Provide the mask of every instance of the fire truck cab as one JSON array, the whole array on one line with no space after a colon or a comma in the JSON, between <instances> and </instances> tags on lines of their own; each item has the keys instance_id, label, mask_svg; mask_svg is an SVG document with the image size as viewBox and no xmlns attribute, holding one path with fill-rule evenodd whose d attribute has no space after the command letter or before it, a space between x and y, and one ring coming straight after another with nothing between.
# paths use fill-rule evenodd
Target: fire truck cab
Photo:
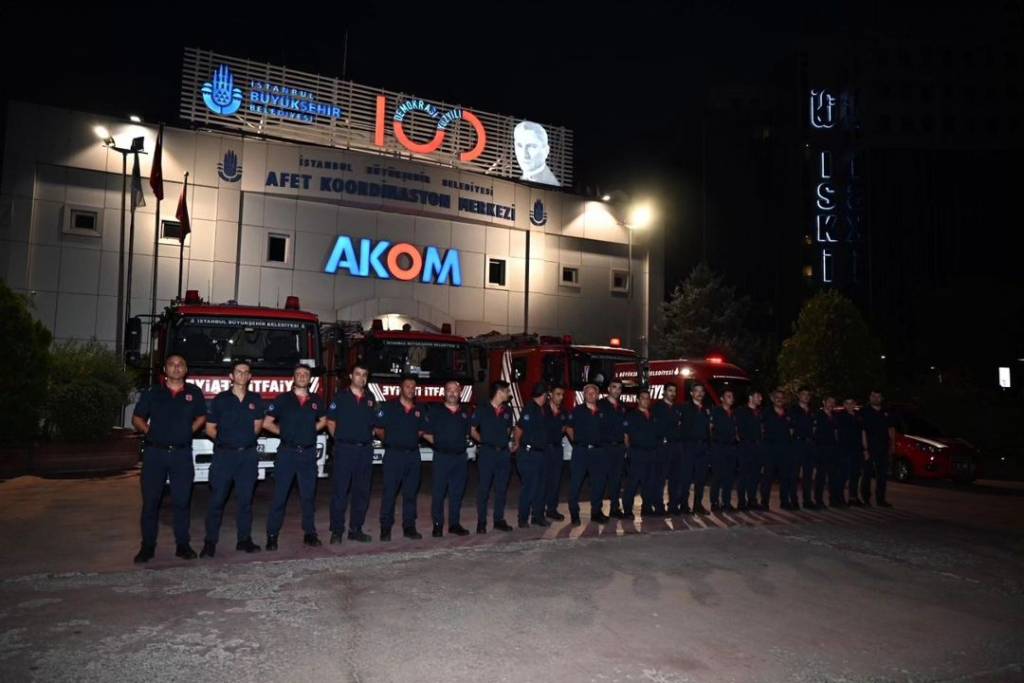
<instances>
[{"instance_id":1,"label":"fire truck cab","mask_svg":"<svg viewBox=\"0 0 1024 683\"><path fill-rule=\"evenodd\" d=\"M710 356L702 360L686 359L654 360L647 363L648 382L652 400L662 400L665 387L670 384L677 387L676 403L683 403L689 399L689 392L694 384L700 384L704 386L708 396L715 404L719 403L721 392L727 388L733 389L736 395L737 404L745 403L750 389L750 379L748 374L737 366L726 362L722 356ZM633 365L623 364L616 367L616 376L626 381L636 381L637 371Z\"/></svg>"},{"instance_id":2,"label":"fire truck cab","mask_svg":"<svg viewBox=\"0 0 1024 683\"><path fill-rule=\"evenodd\" d=\"M152 324L153 350L150 360L153 377L162 382L164 360L170 352L185 356L190 371L185 380L199 386L208 402L218 393L230 388L229 374L233 361L241 360L249 361L252 371L251 390L267 401L291 389L294 366L302 362L313 369L311 392L325 399L319 321L315 314L300 310L298 297L289 296L283 309L242 305L232 301L221 304L204 303L197 290L189 290L183 300L172 303ZM194 435L193 444L196 483L208 481L214 443L204 435ZM265 434L257 439L260 453L259 479L264 479L273 469L279 438ZM128 356L138 359L140 317L129 321ZM318 476L324 477L327 436L321 433L317 441Z\"/></svg>"},{"instance_id":3,"label":"fire truck cab","mask_svg":"<svg viewBox=\"0 0 1024 683\"><path fill-rule=\"evenodd\" d=\"M481 400L485 400L489 393L488 384L499 379L508 381L512 389L511 407L516 420L535 384L541 380L549 385L557 383L567 388L563 408L568 411L583 400L583 387L589 383L597 384L603 395L619 367L624 366L633 367L632 379L623 378L623 402L635 401L640 365L637 353L616 343L607 346L575 344L571 336L556 337L531 334L519 334L509 335L492 332L469 339L477 375L478 383L476 391ZM571 449L565 440L564 445L566 459L571 458Z\"/></svg>"},{"instance_id":4,"label":"fire truck cab","mask_svg":"<svg viewBox=\"0 0 1024 683\"><path fill-rule=\"evenodd\" d=\"M383 320L374 319L369 330L364 330L361 322L342 321L323 325L321 329L325 347L325 366L334 370L328 377L328 397L349 385L351 368L356 362L365 365L369 372L368 390L376 401L381 402L399 397L401 378L407 374L417 379L416 398L423 403L441 403L444 399L444 383L453 378L462 384L461 403L471 403L473 393L469 349L466 338L451 334L450 325L443 325L440 332L412 329L407 325L397 330L385 330ZM373 461L379 465L383 457L383 446L376 442ZM421 460L432 461L432 449L421 443Z\"/></svg>"}]
</instances>

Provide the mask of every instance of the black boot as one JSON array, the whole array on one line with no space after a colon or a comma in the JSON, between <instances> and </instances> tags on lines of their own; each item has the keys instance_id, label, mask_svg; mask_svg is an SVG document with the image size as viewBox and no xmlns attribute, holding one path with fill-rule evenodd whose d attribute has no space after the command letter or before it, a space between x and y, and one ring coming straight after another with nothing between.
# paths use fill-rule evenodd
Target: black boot
<instances>
[{"instance_id":1,"label":"black boot","mask_svg":"<svg viewBox=\"0 0 1024 683\"><path fill-rule=\"evenodd\" d=\"M323 544L316 533L309 534L305 534L303 540L304 545L311 547L319 547Z\"/></svg>"},{"instance_id":2,"label":"black boot","mask_svg":"<svg viewBox=\"0 0 1024 683\"><path fill-rule=\"evenodd\" d=\"M260 547L254 543L250 537L237 542L236 547L236 551L242 551L249 554L262 551Z\"/></svg>"},{"instance_id":3,"label":"black boot","mask_svg":"<svg viewBox=\"0 0 1024 683\"><path fill-rule=\"evenodd\" d=\"M155 545L142 544L138 552L132 561L136 564L142 564L147 562L153 558L155 553Z\"/></svg>"},{"instance_id":4,"label":"black boot","mask_svg":"<svg viewBox=\"0 0 1024 683\"><path fill-rule=\"evenodd\" d=\"M204 541L204 544L200 552L199 557L202 558L214 558L216 551L216 543L209 541Z\"/></svg>"},{"instance_id":5,"label":"black boot","mask_svg":"<svg viewBox=\"0 0 1024 683\"><path fill-rule=\"evenodd\" d=\"M178 544L175 553L176 557L187 560L191 560L196 559L197 556L195 552L188 543L183 544Z\"/></svg>"},{"instance_id":6,"label":"black boot","mask_svg":"<svg viewBox=\"0 0 1024 683\"><path fill-rule=\"evenodd\" d=\"M266 544L266 551L278 551L278 534L268 534Z\"/></svg>"}]
</instances>

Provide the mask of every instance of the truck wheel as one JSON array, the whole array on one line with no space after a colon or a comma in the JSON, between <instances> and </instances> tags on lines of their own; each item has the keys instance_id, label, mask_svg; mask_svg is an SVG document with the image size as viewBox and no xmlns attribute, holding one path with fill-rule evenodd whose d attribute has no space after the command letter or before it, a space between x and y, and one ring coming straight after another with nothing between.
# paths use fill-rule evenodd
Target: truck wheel
<instances>
[{"instance_id":1,"label":"truck wheel","mask_svg":"<svg viewBox=\"0 0 1024 683\"><path fill-rule=\"evenodd\" d=\"M899 458L896 463L895 470L895 479L900 482L908 482L912 479L913 473L912 467L909 461L905 458Z\"/></svg>"}]
</instances>

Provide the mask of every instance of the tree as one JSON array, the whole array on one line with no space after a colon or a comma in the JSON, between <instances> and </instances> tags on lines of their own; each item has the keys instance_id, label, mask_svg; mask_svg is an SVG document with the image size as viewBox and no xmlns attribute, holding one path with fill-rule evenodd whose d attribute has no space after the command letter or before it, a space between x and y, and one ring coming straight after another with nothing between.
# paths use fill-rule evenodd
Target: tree
<instances>
[{"instance_id":1,"label":"tree","mask_svg":"<svg viewBox=\"0 0 1024 683\"><path fill-rule=\"evenodd\" d=\"M46 383L49 362L48 349L52 336L47 328L31 316L28 299L12 290L0 279L0 388L0 443L8 443L30 441L38 432L42 410L46 397Z\"/></svg>"},{"instance_id":2,"label":"tree","mask_svg":"<svg viewBox=\"0 0 1024 683\"><path fill-rule=\"evenodd\" d=\"M819 292L805 303L800 313L792 336L783 343L778 360L779 379L792 390L804 384L817 395L831 394L841 399L849 396L862 397L882 379L881 345L872 333L858 308L846 297L834 290Z\"/></svg>"},{"instance_id":3,"label":"tree","mask_svg":"<svg viewBox=\"0 0 1024 683\"><path fill-rule=\"evenodd\" d=\"M764 338L750 330L751 303L747 297L737 297L735 289L729 285L705 263L698 264L685 280L675 288L669 300L662 304L661 324L657 326L652 341L652 357L665 359L681 357L702 358L712 353L722 353L728 360L751 370L763 367L763 350L766 344Z\"/></svg>"},{"instance_id":4,"label":"tree","mask_svg":"<svg viewBox=\"0 0 1024 683\"><path fill-rule=\"evenodd\" d=\"M55 344L51 354L51 368L47 400L45 425L48 435L66 441L82 441L99 440L109 436L113 426L119 422L120 412L136 383L134 373L123 368L119 357L114 351L94 341L83 343L71 341Z\"/></svg>"}]
</instances>

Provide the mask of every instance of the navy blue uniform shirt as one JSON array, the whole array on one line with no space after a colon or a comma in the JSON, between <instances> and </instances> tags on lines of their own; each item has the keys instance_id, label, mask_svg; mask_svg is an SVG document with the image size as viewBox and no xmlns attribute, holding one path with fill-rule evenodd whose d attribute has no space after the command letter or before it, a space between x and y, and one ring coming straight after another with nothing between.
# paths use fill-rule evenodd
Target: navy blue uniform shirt
<instances>
[{"instance_id":1,"label":"navy blue uniform shirt","mask_svg":"<svg viewBox=\"0 0 1024 683\"><path fill-rule=\"evenodd\" d=\"M505 404L496 409L489 401L478 406L471 419L471 426L476 427L480 433L482 445L500 449L508 450L513 426L513 419L512 412Z\"/></svg>"},{"instance_id":2,"label":"navy blue uniform shirt","mask_svg":"<svg viewBox=\"0 0 1024 683\"><path fill-rule=\"evenodd\" d=\"M715 406L712 410L711 414L712 434L712 441L717 444L723 445L737 443L738 431L738 422L735 410L728 410L722 406Z\"/></svg>"},{"instance_id":3,"label":"navy blue uniform shirt","mask_svg":"<svg viewBox=\"0 0 1024 683\"><path fill-rule=\"evenodd\" d=\"M616 445L624 443L625 430L624 425L625 408L620 400L614 405L607 397L600 400L597 404L602 415L601 426L601 440L603 445Z\"/></svg>"},{"instance_id":4,"label":"navy blue uniform shirt","mask_svg":"<svg viewBox=\"0 0 1024 683\"><path fill-rule=\"evenodd\" d=\"M859 416L855 413L851 414L844 411L835 415L837 424L839 445L846 451L861 451L863 448L862 437L862 427Z\"/></svg>"},{"instance_id":5,"label":"navy blue uniform shirt","mask_svg":"<svg viewBox=\"0 0 1024 683\"><path fill-rule=\"evenodd\" d=\"M630 448L654 450L660 441L659 429L652 410L645 413L638 408L626 414L624 418L624 428L630 439Z\"/></svg>"},{"instance_id":6,"label":"navy blue uniform shirt","mask_svg":"<svg viewBox=\"0 0 1024 683\"><path fill-rule=\"evenodd\" d=\"M435 450L450 453L465 453L470 430L470 417L465 407L457 406L455 410L450 409L445 403L432 405L427 413L425 432L433 436Z\"/></svg>"},{"instance_id":7,"label":"navy blue uniform shirt","mask_svg":"<svg viewBox=\"0 0 1024 683\"><path fill-rule=\"evenodd\" d=\"M791 418L789 412L784 409L781 415L776 411L774 405L763 411L764 442L771 444L783 444L788 443L793 439L790 431L791 425Z\"/></svg>"},{"instance_id":8,"label":"navy blue uniform shirt","mask_svg":"<svg viewBox=\"0 0 1024 683\"><path fill-rule=\"evenodd\" d=\"M263 419L265 412L263 401L258 394L247 390L244 400L239 400L230 389L217 394L211 402L207 416L207 422L217 426L216 446L227 448L243 448L254 447L258 441L254 426L255 421Z\"/></svg>"},{"instance_id":9,"label":"navy blue uniform shirt","mask_svg":"<svg viewBox=\"0 0 1024 683\"><path fill-rule=\"evenodd\" d=\"M763 410L756 411L745 405L736 408L736 415L740 440L745 443L759 443L763 440L762 425Z\"/></svg>"},{"instance_id":10,"label":"navy blue uniform shirt","mask_svg":"<svg viewBox=\"0 0 1024 683\"><path fill-rule=\"evenodd\" d=\"M601 424L604 418L598 406L593 411L584 403L576 406L568 416L567 425L574 430L573 444L579 446L598 446L601 442Z\"/></svg>"},{"instance_id":11,"label":"navy blue uniform shirt","mask_svg":"<svg viewBox=\"0 0 1024 683\"><path fill-rule=\"evenodd\" d=\"M193 420L206 414L206 405L202 391L196 385L186 382L180 391L173 392L164 384L154 385L142 393L132 415L149 420L149 430L145 438L147 442L160 446L191 446Z\"/></svg>"},{"instance_id":12,"label":"navy blue uniform shirt","mask_svg":"<svg viewBox=\"0 0 1024 683\"><path fill-rule=\"evenodd\" d=\"M424 411L419 404L414 403L410 406L404 406L398 398L379 404L376 419L375 426L385 429L384 444L386 448L405 449L418 449L420 434L426 430L426 419Z\"/></svg>"},{"instance_id":13,"label":"navy blue uniform shirt","mask_svg":"<svg viewBox=\"0 0 1024 683\"><path fill-rule=\"evenodd\" d=\"M691 400L686 403L682 409L682 427L683 439L687 442L707 442L709 438L710 416L710 411L707 407L699 406Z\"/></svg>"},{"instance_id":14,"label":"navy blue uniform shirt","mask_svg":"<svg viewBox=\"0 0 1024 683\"><path fill-rule=\"evenodd\" d=\"M793 431L793 437L800 441L813 441L814 412L811 409L805 410L798 404L790 409L791 424Z\"/></svg>"},{"instance_id":15,"label":"navy blue uniform shirt","mask_svg":"<svg viewBox=\"0 0 1024 683\"><path fill-rule=\"evenodd\" d=\"M659 432L659 437L661 440L673 443L682 441L682 414L679 406L669 404L662 399L653 404L652 410Z\"/></svg>"},{"instance_id":16,"label":"navy blue uniform shirt","mask_svg":"<svg viewBox=\"0 0 1024 683\"><path fill-rule=\"evenodd\" d=\"M548 445L557 446L561 445L563 437L563 429L566 425L568 420L568 413L563 409L556 410L550 402L545 407L546 424L548 437Z\"/></svg>"},{"instance_id":17,"label":"navy blue uniform shirt","mask_svg":"<svg viewBox=\"0 0 1024 683\"><path fill-rule=\"evenodd\" d=\"M379 409L375 400L364 390L363 395L359 398L348 387L339 391L329 405L327 412L327 417L336 423L334 438L338 443L367 445L373 442L373 428L376 422L376 414Z\"/></svg>"},{"instance_id":18,"label":"navy blue uniform shirt","mask_svg":"<svg viewBox=\"0 0 1024 683\"><path fill-rule=\"evenodd\" d=\"M818 411L814 415L814 440L817 445L821 447L834 447L838 445L838 437L837 432L838 426L835 413L826 413L823 409Z\"/></svg>"},{"instance_id":19,"label":"navy blue uniform shirt","mask_svg":"<svg viewBox=\"0 0 1024 683\"><path fill-rule=\"evenodd\" d=\"M326 407L322 398L315 394L309 393L304 400L300 400L293 390L279 394L267 407L267 415L275 418L279 427L282 445L307 447L315 444L317 435L316 425L320 418L326 416Z\"/></svg>"},{"instance_id":20,"label":"navy blue uniform shirt","mask_svg":"<svg viewBox=\"0 0 1024 683\"><path fill-rule=\"evenodd\" d=\"M860 411L863 428L866 434L869 449L878 452L887 451L889 447L889 440L888 429L895 426L895 421L887 409L883 408L877 410L869 405Z\"/></svg>"},{"instance_id":21,"label":"navy blue uniform shirt","mask_svg":"<svg viewBox=\"0 0 1024 683\"><path fill-rule=\"evenodd\" d=\"M532 449L544 449L549 441L549 435L547 429L547 411L531 399L525 405L517 425L523 432L521 439L521 445L528 446Z\"/></svg>"}]
</instances>

